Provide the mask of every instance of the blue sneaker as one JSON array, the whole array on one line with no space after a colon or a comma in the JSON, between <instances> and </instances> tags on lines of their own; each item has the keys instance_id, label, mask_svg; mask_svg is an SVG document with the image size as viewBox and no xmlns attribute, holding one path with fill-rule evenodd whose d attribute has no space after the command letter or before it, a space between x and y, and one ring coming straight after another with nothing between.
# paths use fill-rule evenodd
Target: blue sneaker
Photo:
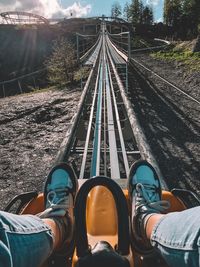
<instances>
[{"instance_id":1,"label":"blue sneaker","mask_svg":"<svg viewBox=\"0 0 200 267\"><path fill-rule=\"evenodd\" d=\"M65 251L70 251L69 247L73 241L74 229L74 213L73 215L74 203L75 198L78 188L78 182L74 172L70 166L65 163L60 163L54 167L50 172L46 180L44 187L44 198L45 208L44 212L40 213L39 216L41 218L51 218L56 221L61 233L63 244L59 250L55 253L59 253L62 255L66 255Z\"/></svg>"},{"instance_id":2,"label":"blue sneaker","mask_svg":"<svg viewBox=\"0 0 200 267\"><path fill-rule=\"evenodd\" d=\"M150 244L149 240L147 240L145 230L146 226L147 218L156 213L156 214L161 213L165 211L169 208L169 201L161 201L161 185L157 174L155 170L151 164L144 160L141 160L136 162L131 166L129 175L128 184L129 199L132 207L131 223L132 237L132 244L135 250L141 254L148 254L152 252L152 248Z\"/></svg>"}]
</instances>

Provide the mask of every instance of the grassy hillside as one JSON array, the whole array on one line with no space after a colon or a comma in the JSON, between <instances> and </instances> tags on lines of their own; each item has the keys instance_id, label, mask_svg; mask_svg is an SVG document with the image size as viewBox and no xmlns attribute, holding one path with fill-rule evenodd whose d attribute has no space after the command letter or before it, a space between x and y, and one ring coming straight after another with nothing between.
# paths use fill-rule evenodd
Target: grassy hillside
<instances>
[{"instance_id":1,"label":"grassy hillside","mask_svg":"<svg viewBox=\"0 0 200 267\"><path fill-rule=\"evenodd\" d=\"M197 52L193 53L192 51L193 45L194 47L195 39L194 41L180 42L178 42L174 43L173 47L165 51L161 51L154 53L151 54L152 57L155 58L161 59L167 61L175 61L182 64L183 65L190 71L200 71L200 52Z\"/></svg>"}]
</instances>

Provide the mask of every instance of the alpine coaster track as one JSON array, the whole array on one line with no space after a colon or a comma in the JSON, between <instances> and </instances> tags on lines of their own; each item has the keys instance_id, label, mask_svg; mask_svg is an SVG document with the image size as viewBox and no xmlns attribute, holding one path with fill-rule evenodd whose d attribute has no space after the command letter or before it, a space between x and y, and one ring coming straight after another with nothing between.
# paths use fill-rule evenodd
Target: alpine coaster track
<instances>
[{"instance_id":1,"label":"alpine coaster track","mask_svg":"<svg viewBox=\"0 0 200 267\"><path fill-rule=\"evenodd\" d=\"M72 165L79 179L87 179L91 177L102 175L116 180L128 178L129 169L132 163L141 158L145 159L152 163L160 174L159 169L143 134L128 98L126 89L117 71L115 64L115 60L125 62L122 53L113 46L106 29L106 24L103 20L101 27L101 31L93 53L87 61L91 62L92 66L88 79L86 83L79 103L77 107L77 112L74 116L59 151L55 162L71 162ZM164 181L162 187L166 188Z\"/></svg>"}]
</instances>

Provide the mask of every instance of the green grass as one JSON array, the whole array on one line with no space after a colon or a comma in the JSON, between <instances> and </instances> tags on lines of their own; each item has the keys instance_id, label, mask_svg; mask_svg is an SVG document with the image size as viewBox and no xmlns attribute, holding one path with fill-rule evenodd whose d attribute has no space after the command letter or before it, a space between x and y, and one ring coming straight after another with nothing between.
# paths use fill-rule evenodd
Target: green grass
<instances>
[{"instance_id":1,"label":"green grass","mask_svg":"<svg viewBox=\"0 0 200 267\"><path fill-rule=\"evenodd\" d=\"M172 49L173 50L154 52L156 53L151 53L151 55L153 58L160 59L167 61L172 61L179 62L186 66L189 70L194 71L200 71L200 52L193 53L193 52L187 50L179 49L176 48L176 47Z\"/></svg>"}]
</instances>

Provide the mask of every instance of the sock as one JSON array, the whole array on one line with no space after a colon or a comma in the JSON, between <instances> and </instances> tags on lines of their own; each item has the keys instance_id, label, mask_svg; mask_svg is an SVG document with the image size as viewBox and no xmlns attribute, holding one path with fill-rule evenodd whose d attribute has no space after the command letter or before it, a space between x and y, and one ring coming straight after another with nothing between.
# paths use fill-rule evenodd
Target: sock
<instances>
[{"instance_id":1,"label":"sock","mask_svg":"<svg viewBox=\"0 0 200 267\"><path fill-rule=\"evenodd\" d=\"M151 246L150 238L149 240L147 237L146 230L147 224L149 220L153 215L158 214L156 213L148 213L150 214L145 214L141 215L140 224L139 222L140 232L142 237L144 241L148 243L149 246Z\"/></svg>"}]
</instances>

